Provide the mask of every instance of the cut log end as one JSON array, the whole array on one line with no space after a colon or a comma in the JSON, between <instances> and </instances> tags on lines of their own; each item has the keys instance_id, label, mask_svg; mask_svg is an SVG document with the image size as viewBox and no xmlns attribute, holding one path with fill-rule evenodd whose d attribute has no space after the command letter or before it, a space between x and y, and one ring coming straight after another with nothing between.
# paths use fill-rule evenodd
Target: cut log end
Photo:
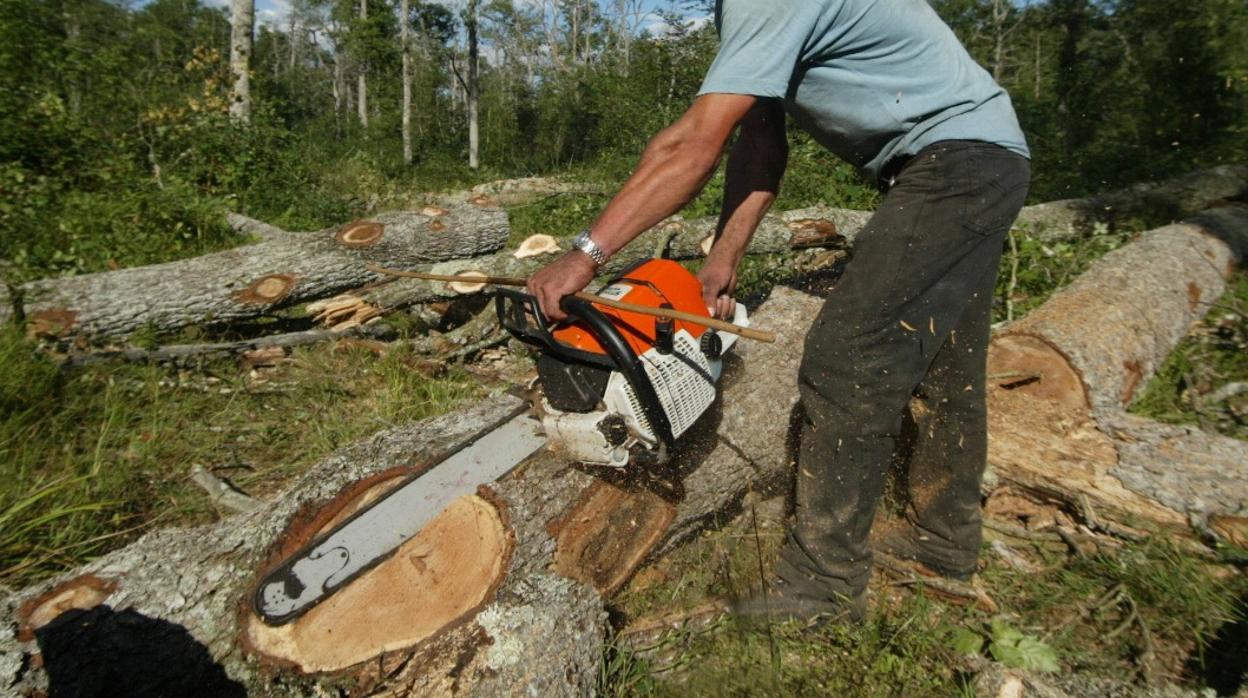
<instances>
[{"instance_id":1,"label":"cut log end","mask_svg":"<svg viewBox=\"0 0 1248 698\"><path fill-rule=\"evenodd\" d=\"M1081 379L1068 360L1050 344L1039 338L1022 334L1008 335L993 338L989 351L988 364L989 381L995 386L1054 402L1066 407L1080 409L1088 407L1088 399Z\"/></svg>"},{"instance_id":2,"label":"cut log end","mask_svg":"<svg viewBox=\"0 0 1248 698\"><path fill-rule=\"evenodd\" d=\"M502 507L484 492L459 498L388 558L294 621L282 626L268 626L248 608L244 610L243 641L248 650L269 664L292 667L303 673L339 672L386 653L410 650L473 617L491 598L506 574L515 540ZM339 509L317 532L327 530L398 484L399 477L375 483Z\"/></svg>"},{"instance_id":3,"label":"cut log end","mask_svg":"<svg viewBox=\"0 0 1248 698\"><path fill-rule=\"evenodd\" d=\"M791 245L794 249L799 249L813 247L824 247L845 241L834 222L824 219L800 219L790 222L788 226L792 232Z\"/></svg>"},{"instance_id":4,"label":"cut log end","mask_svg":"<svg viewBox=\"0 0 1248 698\"><path fill-rule=\"evenodd\" d=\"M556 541L554 570L561 575L590 584L604 596L609 596L620 589L662 538L676 514L676 507L649 490L630 491L603 481L597 481L579 503L561 520L551 525Z\"/></svg>"},{"instance_id":5,"label":"cut log end","mask_svg":"<svg viewBox=\"0 0 1248 698\"><path fill-rule=\"evenodd\" d=\"M353 248L365 248L376 244L384 237L384 225L378 222L361 220L348 223L337 231L336 240L340 245Z\"/></svg>"},{"instance_id":6,"label":"cut log end","mask_svg":"<svg viewBox=\"0 0 1248 698\"><path fill-rule=\"evenodd\" d=\"M555 238L552 236L544 234L536 234L524 240L513 255L514 258L520 259L548 254L553 254L559 252L560 248Z\"/></svg>"},{"instance_id":7,"label":"cut log end","mask_svg":"<svg viewBox=\"0 0 1248 698\"><path fill-rule=\"evenodd\" d=\"M89 610L102 604L117 588L116 582L91 575L83 575L57 586L45 593L30 600L18 610L18 639L22 641L34 641L36 631L50 623L67 611L76 610Z\"/></svg>"},{"instance_id":8,"label":"cut log end","mask_svg":"<svg viewBox=\"0 0 1248 698\"><path fill-rule=\"evenodd\" d=\"M453 281L448 283L448 287L457 294L468 294L477 293L483 290L488 284L484 281L479 282L467 281ZM468 279L486 279L487 275L483 272L475 270L465 270L457 273L458 276Z\"/></svg>"},{"instance_id":9,"label":"cut log end","mask_svg":"<svg viewBox=\"0 0 1248 698\"><path fill-rule=\"evenodd\" d=\"M296 277L290 274L271 274L260 278L253 282L235 296L239 302L253 304L270 304L278 302L289 294L296 284Z\"/></svg>"}]
</instances>

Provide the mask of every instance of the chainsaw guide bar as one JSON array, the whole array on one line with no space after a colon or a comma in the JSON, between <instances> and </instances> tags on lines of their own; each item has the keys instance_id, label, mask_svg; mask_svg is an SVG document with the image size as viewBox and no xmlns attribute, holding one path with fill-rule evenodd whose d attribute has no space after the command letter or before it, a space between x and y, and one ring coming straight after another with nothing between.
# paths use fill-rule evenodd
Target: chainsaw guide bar
<instances>
[{"instance_id":1,"label":"chainsaw guide bar","mask_svg":"<svg viewBox=\"0 0 1248 698\"><path fill-rule=\"evenodd\" d=\"M366 571L388 558L457 498L477 492L478 486L500 479L547 443L539 421L530 414L527 406L519 408L498 424L486 428L456 448L440 462L407 478L405 482L306 546L263 579L256 590L253 605L260 618L269 625L283 625L297 618Z\"/></svg>"}]
</instances>

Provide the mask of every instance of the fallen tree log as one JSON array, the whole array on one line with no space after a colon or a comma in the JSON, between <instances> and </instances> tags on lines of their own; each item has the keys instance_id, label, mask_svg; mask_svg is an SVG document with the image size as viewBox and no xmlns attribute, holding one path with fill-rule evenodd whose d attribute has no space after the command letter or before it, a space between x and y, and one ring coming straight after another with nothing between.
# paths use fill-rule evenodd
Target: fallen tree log
<instances>
[{"instance_id":1,"label":"fallen tree log","mask_svg":"<svg viewBox=\"0 0 1248 698\"><path fill-rule=\"evenodd\" d=\"M650 472L592 469L572 465L552 451L530 460L508 476L455 503L390 558L290 625L273 628L260 622L249 607L255 585L269 566L424 464L509 414L520 402L503 394L468 410L388 431L343 449L308 471L293 488L254 512L236 515L210 526L157 531L74 572L4 599L0 641L0 687L19 695L76 690L94 681L118 690L134 685L125 656L163 659L139 673L150 693L192 694L195 685L213 686L213 695L303 695L341 690L352 694L585 695L593 690L607 627L604 602L652 552L686 539L719 512L733 509L759 476L777 479L790 467L783 451L754 439L783 441L796 393L796 361L804 328L819 300L781 288L755 316L761 324L787 328L777 344L740 343L741 355L732 360L720 408L698 424L669 470ZM777 410L775 418L757 419L760 407ZM73 658L58 651L72 644Z\"/></svg>"},{"instance_id":2,"label":"fallen tree log","mask_svg":"<svg viewBox=\"0 0 1248 698\"><path fill-rule=\"evenodd\" d=\"M378 277L364 268L365 261L409 268L417 265L490 253L503 247L509 232L504 211L467 204L454 208L380 214L373 219L313 233L283 234L242 221L234 221L262 237L262 242L181 261L59 279L44 279L20 286L22 309L32 331L49 336L118 337L143 328L166 333L193 324L215 325L245 319L375 281ZM11 306L0 308L0 322L15 312Z\"/></svg>"},{"instance_id":3,"label":"fallen tree log","mask_svg":"<svg viewBox=\"0 0 1248 698\"><path fill-rule=\"evenodd\" d=\"M840 249L849 244L871 215L867 212L817 207L767 216L752 239L746 254L754 255L791 253L797 250L833 248ZM712 217L687 221L672 220L645 232L611 259L602 269L604 275L615 274L642 260L653 258L687 260L705 257L707 243L714 232L717 220ZM355 290L346 294L357 301L357 312L384 314L417 304L454 298L462 295L445 283L408 279L396 279ZM435 274L458 274L477 272L491 276L526 277L553 260L552 256L515 257L509 250L472 259L458 259L416 269Z\"/></svg>"},{"instance_id":4,"label":"fallen tree log","mask_svg":"<svg viewBox=\"0 0 1248 698\"><path fill-rule=\"evenodd\" d=\"M1032 236L1044 240L1053 240L1078 236L1090 231L1099 223L1112 227L1134 219L1154 226L1182 219L1224 201L1248 199L1248 164L1234 164L1193 172L1159 182L1140 183L1124 189L1081 199L1065 199L1025 207L1020 214L1017 225L1025 227Z\"/></svg>"},{"instance_id":5,"label":"fallen tree log","mask_svg":"<svg viewBox=\"0 0 1248 698\"><path fill-rule=\"evenodd\" d=\"M1248 234L1248 209L1223 208L1196 216L1191 222L1162 227L1109 254L1039 308L995 334L989 352L990 457L996 477L1070 503L1086 495L1097 508L1119 517L1179 527L1212 516L1248 517L1248 443L1183 427L1164 425L1123 413L1137 393L1196 321L1202 318L1225 289L1225 279L1243 255Z\"/></svg>"}]
</instances>

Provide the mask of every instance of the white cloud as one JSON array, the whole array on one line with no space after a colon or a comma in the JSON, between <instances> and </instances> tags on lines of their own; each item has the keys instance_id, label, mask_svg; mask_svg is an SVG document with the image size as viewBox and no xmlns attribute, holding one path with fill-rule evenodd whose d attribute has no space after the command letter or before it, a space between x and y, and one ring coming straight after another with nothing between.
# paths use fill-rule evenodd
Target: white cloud
<instances>
[{"instance_id":1,"label":"white cloud","mask_svg":"<svg viewBox=\"0 0 1248 698\"><path fill-rule=\"evenodd\" d=\"M291 5L289 0L258 0L256 10L256 18L258 23L267 25L271 27L284 27L291 12Z\"/></svg>"}]
</instances>

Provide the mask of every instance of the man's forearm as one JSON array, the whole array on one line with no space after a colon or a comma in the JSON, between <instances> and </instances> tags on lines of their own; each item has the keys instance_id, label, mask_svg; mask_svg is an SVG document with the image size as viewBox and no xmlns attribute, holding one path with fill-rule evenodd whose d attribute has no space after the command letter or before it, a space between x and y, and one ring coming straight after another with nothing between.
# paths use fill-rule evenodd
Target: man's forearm
<instances>
[{"instance_id":1,"label":"man's forearm","mask_svg":"<svg viewBox=\"0 0 1248 698\"><path fill-rule=\"evenodd\" d=\"M731 151L727 168L724 199L714 245L711 252L712 259L729 264L734 269L740 262L752 236L778 194L780 182L787 165L787 142L784 131L784 114L778 103L761 101L743 121L741 134Z\"/></svg>"},{"instance_id":2,"label":"man's forearm","mask_svg":"<svg viewBox=\"0 0 1248 698\"><path fill-rule=\"evenodd\" d=\"M737 125L758 101L751 96L718 94L699 97L684 115L650 141L636 170L592 226L592 240L608 254L616 252L641 233L683 208L704 186L717 167L724 145Z\"/></svg>"},{"instance_id":3,"label":"man's forearm","mask_svg":"<svg viewBox=\"0 0 1248 698\"><path fill-rule=\"evenodd\" d=\"M686 140L679 136L667 139L660 136L647 149L636 170L592 226L594 240L608 255L613 254L643 232L680 210L702 189L718 165L718 152L708 152L706 145Z\"/></svg>"}]
</instances>

